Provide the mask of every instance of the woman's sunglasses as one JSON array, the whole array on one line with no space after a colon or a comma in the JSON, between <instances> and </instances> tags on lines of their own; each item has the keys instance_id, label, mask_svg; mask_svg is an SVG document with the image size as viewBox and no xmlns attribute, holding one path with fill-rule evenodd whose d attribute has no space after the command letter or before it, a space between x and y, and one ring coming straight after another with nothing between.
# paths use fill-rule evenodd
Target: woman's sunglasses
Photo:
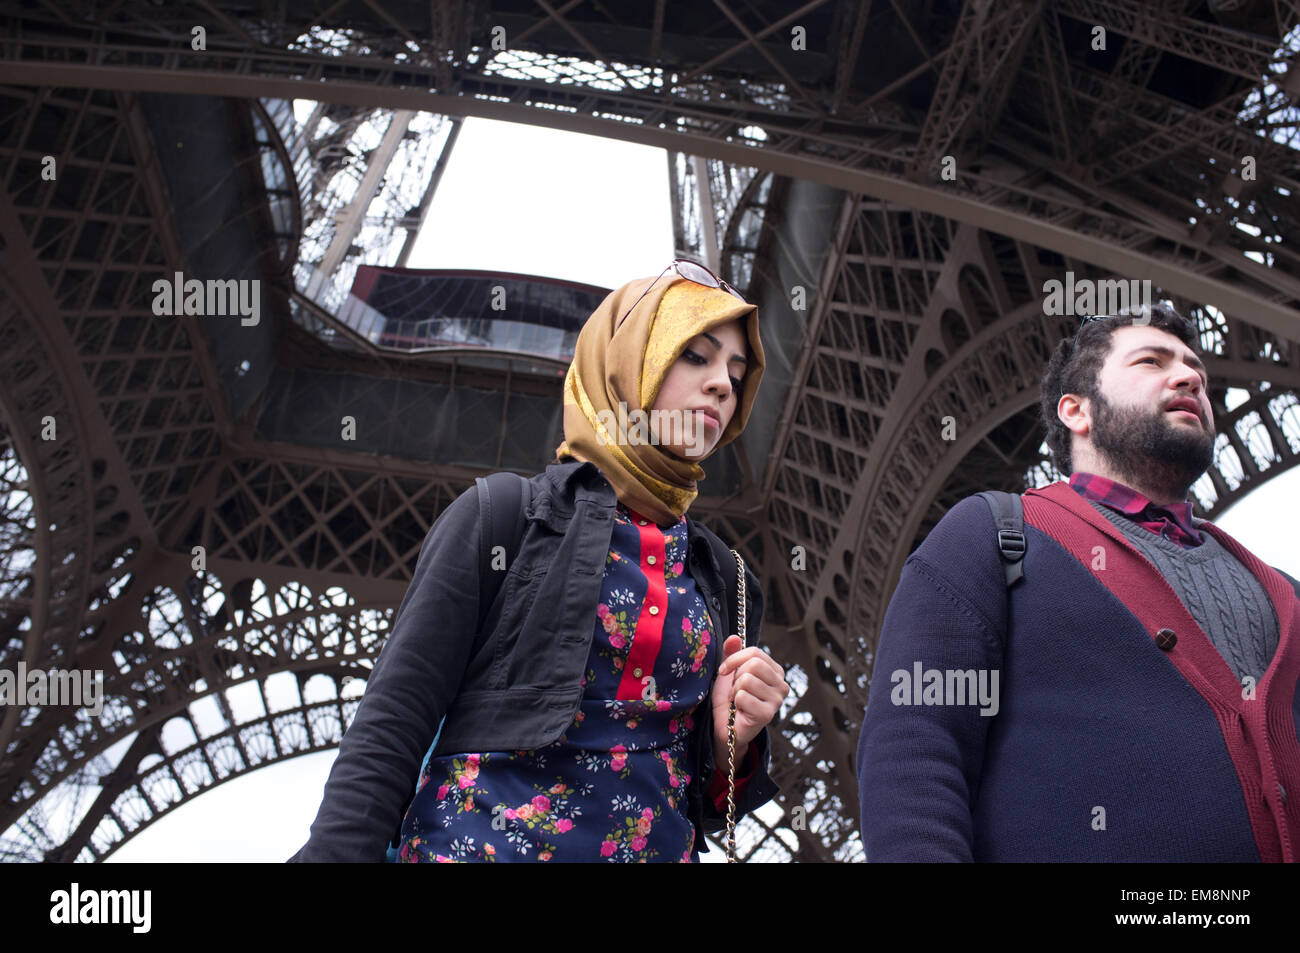
<instances>
[{"instance_id":1,"label":"woman's sunglasses","mask_svg":"<svg viewBox=\"0 0 1300 953\"><path fill-rule=\"evenodd\" d=\"M620 319L616 326L617 330L648 292L669 269L675 270L678 276L701 285L722 290L744 302L744 298L736 289L699 263L684 259L676 259L666 266Z\"/></svg>"}]
</instances>

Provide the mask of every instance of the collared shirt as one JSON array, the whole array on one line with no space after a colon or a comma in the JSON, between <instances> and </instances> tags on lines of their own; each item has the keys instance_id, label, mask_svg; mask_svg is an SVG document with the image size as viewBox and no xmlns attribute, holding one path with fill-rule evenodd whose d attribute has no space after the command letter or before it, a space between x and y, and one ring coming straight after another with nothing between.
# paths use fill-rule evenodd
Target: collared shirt
<instances>
[{"instance_id":1,"label":"collared shirt","mask_svg":"<svg viewBox=\"0 0 1300 953\"><path fill-rule=\"evenodd\" d=\"M1166 506L1156 505L1147 497L1127 486L1100 475L1076 471L1069 477L1069 486L1086 500L1097 502L1126 516L1148 530L1184 548L1194 548L1202 544L1203 538L1192 522L1192 504L1186 501Z\"/></svg>"}]
</instances>

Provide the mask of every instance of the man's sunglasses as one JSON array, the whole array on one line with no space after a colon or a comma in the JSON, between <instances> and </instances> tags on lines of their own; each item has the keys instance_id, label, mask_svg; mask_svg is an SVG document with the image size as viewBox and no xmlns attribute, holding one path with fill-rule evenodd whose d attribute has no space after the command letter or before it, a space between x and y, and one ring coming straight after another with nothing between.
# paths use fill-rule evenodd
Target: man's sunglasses
<instances>
[{"instance_id":1,"label":"man's sunglasses","mask_svg":"<svg viewBox=\"0 0 1300 953\"><path fill-rule=\"evenodd\" d=\"M1152 308L1143 306L1134 311L1124 311L1113 314L1099 315L1089 315L1081 317L1080 328L1091 322L1105 320L1109 318L1122 317L1134 319L1144 317L1149 321L1152 315Z\"/></svg>"},{"instance_id":2,"label":"man's sunglasses","mask_svg":"<svg viewBox=\"0 0 1300 953\"><path fill-rule=\"evenodd\" d=\"M684 259L676 259L666 266L620 319L616 326L617 330L648 292L669 269L673 269L682 278L705 286L722 290L744 302L744 298L736 289L699 263Z\"/></svg>"}]
</instances>

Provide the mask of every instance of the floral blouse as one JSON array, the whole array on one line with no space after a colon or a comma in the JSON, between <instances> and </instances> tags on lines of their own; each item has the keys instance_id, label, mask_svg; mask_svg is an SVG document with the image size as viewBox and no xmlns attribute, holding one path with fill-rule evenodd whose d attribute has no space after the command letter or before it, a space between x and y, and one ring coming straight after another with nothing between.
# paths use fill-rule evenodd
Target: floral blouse
<instances>
[{"instance_id":1,"label":"floral blouse","mask_svg":"<svg viewBox=\"0 0 1300 953\"><path fill-rule=\"evenodd\" d=\"M712 631L704 600L685 568L687 531L685 516L666 530L620 503L616 508L580 705L573 722L556 742L531 751L457 753L429 759L403 824L399 857L403 861L696 861L694 826L687 814L687 792L691 779L690 733L720 660L720 641Z\"/></svg>"}]
</instances>

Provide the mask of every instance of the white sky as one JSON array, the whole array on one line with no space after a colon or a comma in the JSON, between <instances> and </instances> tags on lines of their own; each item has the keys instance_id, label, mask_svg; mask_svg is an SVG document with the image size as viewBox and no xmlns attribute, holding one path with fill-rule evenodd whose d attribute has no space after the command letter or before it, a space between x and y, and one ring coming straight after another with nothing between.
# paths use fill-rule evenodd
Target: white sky
<instances>
[{"instance_id":1,"label":"white sky","mask_svg":"<svg viewBox=\"0 0 1300 953\"><path fill-rule=\"evenodd\" d=\"M666 152L659 149L527 126L470 118L465 124L408 265L417 268L467 268L535 274L611 287L656 274L673 258ZM108 862L167 861L283 861L306 841L335 751L301 757L256 771L208 791L132 838ZM1300 577L1300 547L1282 514L1294 511L1300 488L1299 468L1269 482L1223 516L1217 523L1268 563Z\"/></svg>"},{"instance_id":2,"label":"white sky","mask_svg":"<svg viewBox=\"0 0 1300 953\"><path fill-rule=\"evenodd\" d=\"M538 275L614 288L634 279L658 274L673 257L667 152L660 149L537 127L470 118L465 122L410 260L409 267L448 268L460 267Z\"/></svg>"}]
</instances>

